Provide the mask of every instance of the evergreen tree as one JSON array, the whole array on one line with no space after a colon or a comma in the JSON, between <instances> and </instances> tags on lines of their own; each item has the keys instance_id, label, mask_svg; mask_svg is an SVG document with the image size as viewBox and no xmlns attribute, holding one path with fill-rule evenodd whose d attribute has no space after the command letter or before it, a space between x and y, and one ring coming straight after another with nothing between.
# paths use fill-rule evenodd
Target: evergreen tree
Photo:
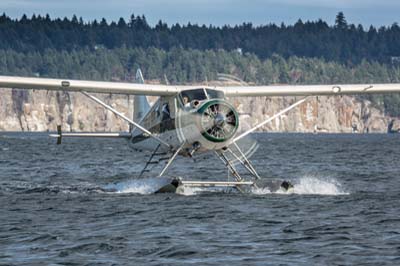
<instances>
[{"instance_id":1,"label":"evergreen tree","mask_svg":"<svg viewBox=\"0 0 400 266\"><path fill-rule=\"evenodd\" d=\"M347 22L343 13L344 12L339 12L336 17L335 22L335 27L342 30L347 29Z\"/></svg>"}]
</instances>

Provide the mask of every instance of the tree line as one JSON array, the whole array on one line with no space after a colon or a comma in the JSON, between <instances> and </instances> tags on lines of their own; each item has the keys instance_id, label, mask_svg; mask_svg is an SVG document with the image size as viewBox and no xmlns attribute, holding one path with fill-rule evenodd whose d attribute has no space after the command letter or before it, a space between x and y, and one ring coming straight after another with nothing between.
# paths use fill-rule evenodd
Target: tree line
<instances>
[{"instance_id":1,"label":"tree line","mask_svg":"<svg viewBox=\"0 0 400 266\"><path fill-rule=\"evenodd\" d=\"M190 49L204 51L222 49L228 51L239 50L244 53L251 53L262 59L270 58L273 54L278 54L286 59L294 56L301 57L314 57L349 65L360 64L363 60L374 61L387 64L400 63L400 26L396 23L388 27L376 28L372 26L366 29L361 25L348 24L343 13L339 12L334 25L330 26L322 20L304 22L300 20L293 25L280 25L272 24L255 26L250 23L244 23L240 25L219 27L193 24L189 23L185 25L175 24L170 26L160 20L155 26L150 26L144 16L136 16L132 14L128 22L121 18L116 22L109 22L104 19L98 21L84 22L82 18L73 17L61 19L57 18L53 19L48 16L33 15L30 19L25 15L18 19L12 19L5 14L0 17L0 49L10 49L20 52L42 52L48 49L71 52L75 50L86 49L94 50L100 47L114 49L123 47L130 48L143 48L152 47L167 51L171 51L176 48Z\"/></svg>"},{"instance_id":2,"label":"tree line","mask_svg":"<svg viewBox=\"0 0 400 266\"><path fill-rule=\"evenodd\" d=\"M365 59L355 65L349 65L318 58L309 58L294 56L287 58L274 53L270 58L262 59L251 53L240 54L236 51L185 49L181 47L175 47L168 51L152 47L146 48L130 48L124 46L113 49L99 48L95 50L89 48L67 51L68 50L47 49L40 51L23 52L12 49L6 49L0 50L0 75L34 76L43 77L117 81L133 81L137 67L141 68L146 80L157 80L163 82L165 76L171 84L204 83L211 80L217 80L217 73L227 73L235 75L247 82L255 84L315 84L360 83L387 83L400 82L400 67L377 62L371 62ZM400 116L400 95L396 94L390 95L380 95L362 96L372 101L378 107L385 110L389 115Z\"/></svg>"}]
</instances>

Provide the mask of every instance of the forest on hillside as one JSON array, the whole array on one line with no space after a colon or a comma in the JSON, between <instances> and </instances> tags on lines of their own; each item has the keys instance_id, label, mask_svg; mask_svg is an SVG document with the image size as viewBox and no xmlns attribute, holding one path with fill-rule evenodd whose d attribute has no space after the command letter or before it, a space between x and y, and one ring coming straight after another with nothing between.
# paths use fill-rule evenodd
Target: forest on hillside
<instances>
[{"instance_id":1,"label":"forest on hillside","mask_svg":"<svg viewBox=\"0 0 400 266\"><path fill-rule=\"evenodd\" d=\"M127 81L131 81L137 68L142 68L146 79L164 80L165 75L171 83L177 84L199 82L217 79L217 73L226 73L235 75L248 82L259 84L302 84L400 82L400 65L398 60L400 53L400 28L396 23L389 27L363 29L362 26L348 25L343 14L338 13L334 27L320 20L315 22L305 22L299 21L293 25L278 25L255 26L248 24L222 27L174 24L170 27L161 21L153 27L149 26L144 16L132 16L128 22L121 18L118 22L108 23L105 19L86 23L76 17L60 19L51 19L48 15L43 17L34 15L30 18L12 19L3 14L0 18L0 75L38 76L43 77ZM366 97L389 114L395 116L400 116L400 95L376 95Z\"/></svg>"},{"instance_id":2,"label":"forest on hillside","mask_svg":"<svg viewBox=\"0 0 400 266\"><path fill-rule=\"evenodd\" d=\"M390 63L397 60L400 55L400 26L396 23L388 27L376 28L372 26L365 30L362 25L348 24L343 13L337 15L335 25L331 26L321 20L304 22L300 20L293 25L279 25L271 24L259 26L254 26L250 23L245 23L241 25L220 27L191 24L184 25L176 24L169 26L161 20L153 27L148 24L145 16L136 16L132 14L127 22L121 17L118 22L108 22L103 18L100 22L96 21L86 22L76 17L60 19L51 19L49 15L44 16L34 15L30 18L24 15L19 19L11 19L5 13L0 18L0 49L11 49L21 52L43 51L47 49L65 50L70 51L83 48L91 48L102 46L108 49L113 49L122 47L133 48L140 48L153 47L168 51L175 47L179 47L204 51L209 50L223 49L228 51L239 49L244 53L253 53L261 59L269 58L274 54L278 54L285 58L293 56L304 57L315 57L347 64L358 64L364 59L386 63Z\"/></svg>"}]
</instances>

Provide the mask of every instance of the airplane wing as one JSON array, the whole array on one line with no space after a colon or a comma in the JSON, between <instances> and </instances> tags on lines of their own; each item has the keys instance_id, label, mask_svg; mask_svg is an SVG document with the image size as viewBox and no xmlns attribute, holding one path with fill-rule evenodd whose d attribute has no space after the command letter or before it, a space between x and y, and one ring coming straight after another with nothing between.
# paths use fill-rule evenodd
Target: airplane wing
<instances>
[{"instance_id":1,"label":"airplane wing","mask_svg":"<svg viewBox=\"0 0 400 266\"><path fill-rule=\"evenodd\" d=\"M72 91L81 91L97 93L127 94L163 96L174 95L184 88L184 85L180 88L173 86L161 85L141 84L117 82L87 81L79 80L59 79L37 78L18 77L10 76L0 76L0 88L38 89L47 90Z\"/></svg>"},{"instance_id":2,"label":"airplane wing","mask_svg":"<svg viewBox=\"0 0 400 266\"><path fill-rule=\"evenodd\" d=\"M260 86L244 86L226 87L222 87L226 96L230 97L241 96L305 96L328 95L358 94L383 93L391 93L400 92L400 83L390 83L386 84L355 84L333 85L282 85Z\"/></svg>"},{"instance_id":3,"label":"airplane wing","mask_svg":"<svg viewBox=\"0 0 400 266\"><path fill-rule=\"evenodd\" d=\"M40 89L47 90L74 91L81 91L97 93L127 94L140 95L168 96L177 94L182 90L192 88L198 88L201 86L184 86L164 85L142 84L115 82L89 81L80 80L58 79L36 78L5 76L0 76L0 88ZM358 94L379 93L391 93L400 92L400 83L389 83L387 84L354 84L332 85L279 85L257 86L236 86L216 87L214 88L224 91L226 96L230 97L241 96L301 96L324 95Z\"/></svg>"}]
</instances>

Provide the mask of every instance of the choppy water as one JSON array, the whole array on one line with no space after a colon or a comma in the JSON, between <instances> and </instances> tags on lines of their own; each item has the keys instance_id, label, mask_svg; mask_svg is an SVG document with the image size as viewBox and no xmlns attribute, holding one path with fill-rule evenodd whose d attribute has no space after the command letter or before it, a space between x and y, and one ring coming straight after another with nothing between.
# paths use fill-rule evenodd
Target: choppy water
<instances>
[{"instance_id":1,"label":"choppy water","mask_svg":"<svg viewBox=\"0 0 400 266\"><path fill-rule=\"evenodd\" d=\"M248 194L185 191L185 195L157 195L149 194L156 181L135 180L131 178L143 168L143 155L130 150L123 140L66 140L63 145L57 146L43 134L8 134L0 133L0 265L400 265L400 135L329 135L253 134L262 146L251 159L264 178L290 179L295 185L294 193L271 193L267 190L260 189ZM180 159L168 172L193 179L212 177L226 178L226 170L212 154L197 157L194 165L190 159Z\"/></svg>"}]
</instances>

